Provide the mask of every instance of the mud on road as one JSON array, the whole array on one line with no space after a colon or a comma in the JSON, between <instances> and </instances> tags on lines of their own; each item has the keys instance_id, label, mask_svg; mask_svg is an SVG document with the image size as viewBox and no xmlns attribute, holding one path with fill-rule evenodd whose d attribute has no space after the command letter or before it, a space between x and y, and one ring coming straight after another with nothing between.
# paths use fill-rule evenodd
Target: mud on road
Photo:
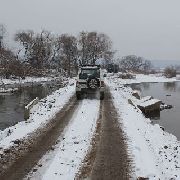
<instances>
[{"instance_id":1,"label":"mud on road","mask_svg":"<svg viewBox=\"0 0 180 180\"><path fill-rule=\"evenodd\" d=\"M112 101L112 98L109 91L107 89L106 94L104 101L101 101L101 108L100 117L97 123L97 129L92 140L92 147L84 160L83 165L80 169L80 171L75 179L108 180L123 180L130 179L131 167L131 160L128 154L127 145L126 143L127 141L122 129L117 113Z\"/></svg>"},{"instance_id":2,"label":"mud on road","mask_svg":"<svg viewBox=\"0 0 180 180\"><path fill-rule=\"evenodd\" d=\"M79 103L76 99L74 95L70 100L56 116L56 117L49 122L46 126L40 129L39 129L34 133L30 135L30 137L17 147L10 149L6 154L7 156L2 158L0 164L0 180L20 180L24 178L29 172L38 162L45 153L52 148L53 145L55 145L57 140L61 135L65 127L67 126L79 104Z\"/></svg>"},{"instance_id":3,"label":"mud on road","mask_svg":"<svg viewBox=\"0 0 180 180\"><path fill-rule=\"evenodd\" d=\"M115 109L112 102L112 98L109 91L107 90L105 95L105 99L101 101L100 110L100 115L97 121L97 126L96 131L92 140L92 147L88 153L82 164L80 171L75 179L86 179L84 178L95 180L119 180L130 179L130 171L131 167L130 162L130 158L128 157L127 150L126 139L119 122L119 118ZM26 141L24 143L20 144L18 148L10 150L7 155L0 164L0 170L1 168L0 177L1 180L19 180L24 178L33 168L43 156L46 152L50 150L52 146L56 144L57 139L61 136L65 127L67 126L76 110L81 102L82 101L77 101L75 97L72 97L66 105L56 116L56 118L52 119L44 128L40 129L34 134ZM5 163L7 166L6 168Z\"/></svg>"}]
</instances>

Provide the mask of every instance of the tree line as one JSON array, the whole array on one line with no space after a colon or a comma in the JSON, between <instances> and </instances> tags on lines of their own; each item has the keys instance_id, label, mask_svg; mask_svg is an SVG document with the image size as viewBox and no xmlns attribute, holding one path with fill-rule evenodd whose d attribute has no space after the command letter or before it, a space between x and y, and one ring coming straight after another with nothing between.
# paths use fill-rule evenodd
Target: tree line
<instances>
[{"instance_id":1,"label":"tree line","mask_svg":"<svg viewBox=\"0 0 180 180\"><path fill-rule=\"evenodd\" d=\"M122 58L119 62L120 67L121 71L125 71L129 72L130 71L140 73L149 73L152 68L152 64L150 60L146 60L145 58L139 56L133 55L130 55L126 56L122 57Z\"/></svg>"},{"instance_id":2,"label":"tree line","mask_svg":"<svg viewBox=\"0 0 180 180\"><path fill-rule=\"evenodd\" d=\"M95 31L91 32L82 31L76 36L69 34L55 34L51 32L46 30L42 30L41 32L35 32L32 30L18 31L14 36L14 40L18 45L18 51L14 52L5 45L3 35L4 37L5 28L0 24L0 76L4 76L6 78L13 76L23 77L28 76L39 76L46 75L49 71L54 69L59 72L66 74L68 76L72 76L77 74L78 67L85 64L96 64L97 60L101 60L101 65L113 64L115 57L114 58L115 52L112 47L112 43L111 39L107 35L103 33L99 33ZM149 72L152 67L152 65L150 61L138 56L133 55L129 55L115 61L119 66L121 71L145 72L145 73ZM1 34L1 28L4 31Z\"/></svg>"},{"instance_id":3,"label":"tree line","mask_svg":"<svg viewBox=\"0 0 180 180\"><path fill-rule=\"evenodd\" d=\"M39 33L37 33L31 30L26 31L20 31L15 34L14 39L19 45L18 51L16 54L6 47L2 45L0 48L0 65L1 75L3 75L7 78L12 75L19 76L25 76L31 73L37 73L41 74L43 70L54 69L63 72L70 76L77 73L78 67L84 64L95 64L98 59L100 59L107 63L112 61L114 54L112 47L112 42L110 38L106 34L102 33L95 32L88 32L82 31L76 36L68 34L54 34L49 31L43 30Z\"/></svg>"}]
</instances>

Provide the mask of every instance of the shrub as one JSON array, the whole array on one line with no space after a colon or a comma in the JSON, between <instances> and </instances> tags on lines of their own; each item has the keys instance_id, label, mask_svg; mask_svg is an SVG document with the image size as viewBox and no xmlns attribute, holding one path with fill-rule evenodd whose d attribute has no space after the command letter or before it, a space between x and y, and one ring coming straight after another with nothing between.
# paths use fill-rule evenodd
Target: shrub
<instances>
[{"instance_id":1,"label":"shrub","mask_svg":"<svg viewBox=\"0 0 180 180\"><path fill-rule=\"evenodd\" d=\"M168 78L176 77L176 69L172 66L168 67L166 67L164 71L164 76Z\"/></svg>"}]
</instances>

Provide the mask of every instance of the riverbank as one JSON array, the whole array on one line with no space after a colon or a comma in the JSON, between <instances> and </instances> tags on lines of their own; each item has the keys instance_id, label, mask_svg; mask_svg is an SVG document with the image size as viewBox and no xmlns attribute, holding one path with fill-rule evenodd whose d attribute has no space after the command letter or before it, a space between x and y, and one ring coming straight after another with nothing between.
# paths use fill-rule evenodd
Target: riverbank
<instances>
[{"instance_id":1,"label":"riverbank","mask_svg":"<svg viewBox=\"0 0 180 180\"><path fill-rule=\"evenodd\" d=\"M21 79L6 79L2 78L0 81L0 83L5 85L16 84L33 83L31 82L47 82L52 80L54 78L50 77L27 77L24 79L19 78Z\"/></svg>"},{"instance_id":2,"label":"riverbank","mask_svg":"<svg viewBox=\"0 0 180 180\"><path fill-rule=\"evenodd\" d=\"M44 126L48 121L55 117L56 113L62 109L63 107L69 100L74 94L75 87L74 80L69 80L68 85L54 92L50 95L46 97L39 101L39 103L32 108L31 112L30 117L27 121L23 121L18 123L17 124L2 131L0 131L0 154L4 152L4 148L5 149L9 148L14 145L14 141L18 139L22 139L26 137L28 135L27 134L31 133L40 127Z\"/></svg>"},{"instance_id":3,"label":"riverbank","mask_svg":"<svg viewBox=\"0 0 180 180\"><path fill-rule=\"evenodd\" d=\"M0 87L5 89L16 88L24 87L29 86L34 86L45 83L47 84L55 82L56 83L61 85L61 83L63 87L64 83L68 82L68 78L62 77L25 77L25 79L20 79L22 78L18 79L0 79Z\"/></svg>"},{"instance_id":4,"label":"riverbank","mask_svg":"<svg viewBox=\"0 0 180 180\"><path fill-rule=\"evenodd\" d=\"M179 153L180 149L180 143L175 136L162 130L159 125L152 125L150 119L144 117L141 111L137 108L128 103L128 99L132 99L132 89L129 87L123 85L125 84L145 82L169 82L176 81L176 78L168 79L161 76L160 77L153 75L148 76L144 75L137 75L135 79L129 80L125 80L118 78L118 75L107 77L106 83L110 88L111 93L113 97L113 100L115 107L118 111L124 131L127 137L128 141L128 148L131 155L133 161L134 167L132 174L133 178L142 177L153 179L162 179L166 180L173 179L180 179L180 157Z\"/></svg>"},{"instance_id":5,"label":"riverbank","mask_svg":"<svg viewBox=\"0 0 180 180\"><path fill-rule=\"evenodd\" d=\"M138 83L147 82L170 82L179 81L179 77L169 78L164 77L162 74L151 74L147 75L141 74L131 74L135 77L131 79L122 79L120 78L120 74L116 73L118 74L108 74L108 76L112 78L113 80L114 78L114 82L115 82L122 85Z\"/></svg>"}]
</instances>

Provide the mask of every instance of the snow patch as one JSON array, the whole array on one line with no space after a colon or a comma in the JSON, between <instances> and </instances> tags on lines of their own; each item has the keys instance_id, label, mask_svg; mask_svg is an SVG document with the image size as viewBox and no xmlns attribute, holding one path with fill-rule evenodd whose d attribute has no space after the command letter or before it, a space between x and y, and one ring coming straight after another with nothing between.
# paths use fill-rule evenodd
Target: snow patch
<instances>
[{"instance_id":1,"label":"snow patch","mask_svg":"<svg viewBox=\"0 0 180 180\"><path fill-rule=\"evenodd\" d=\"M177 81L179 80L174 77L175 78L167 78L163 76L161 75L163 74L149 74L151 75L138 74L134 75L137 77L133 79L123 79L119 78L118 74L114 74L116 75L111 76L113 75L110 76L111 80L112 80L118 84L131 84L135 83L150 82L172 82Z\"/></svg>"}]
</instances>

